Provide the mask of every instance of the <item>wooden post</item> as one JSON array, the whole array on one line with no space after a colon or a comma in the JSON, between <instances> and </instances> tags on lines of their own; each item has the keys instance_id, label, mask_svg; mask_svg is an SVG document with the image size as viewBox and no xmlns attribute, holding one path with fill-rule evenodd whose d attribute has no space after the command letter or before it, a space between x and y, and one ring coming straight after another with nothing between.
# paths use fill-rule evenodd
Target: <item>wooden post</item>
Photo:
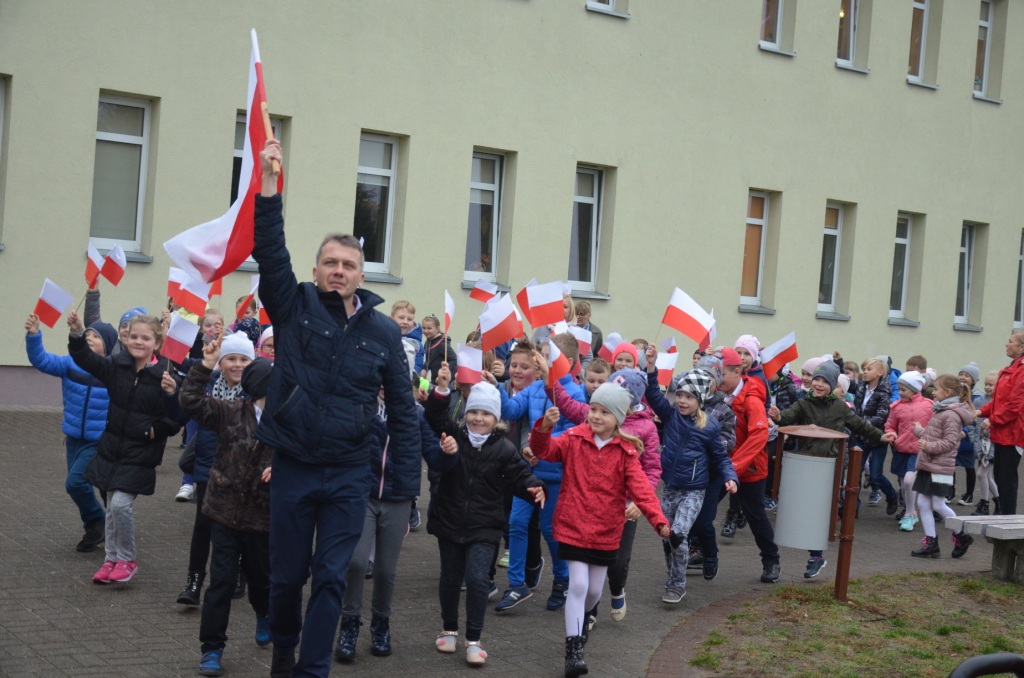
<instances>
[{"instance_id":1,"label":"wooden post","mask_svg":"<svg viewBox=\"0 0 1024 678\"><path fill-rule=\"evenodd\" d=\"M776 454L774 464L773 484L770 490L770 495L773 500L778 501L778 497L781 473L784 440L785 434L779 434L776 439Z\"/></svg>"},{"instance_id":2,"label":"wooden post","mask_svg":"<svg viewBox=\"0 0 1024 678\"><path fill-rule=\"evenodd\" d=\"M860 468L862 451L855 447L850 450L850 461L846 477L846 481L838 558L834 589L834 598L842 602L847 602L847 593L854 535L854 529L857 510L858 497L860 490L859 482L862 474ZM843 455L846 440L840 440L840 461ZM840 462L837 467L842 467Z\"/></svg>"},{"instance_id":3,"label":"wooden post","mask_svg":"<svg viewBox=\"0 0 1024 678\"><path fill-rule=\"evenodd\" d=\"M845 440L840 440L839 445L834 474L832 502L829 517L829 541L834 542L836 538L836 527L838 507L838 500L842 483L842 475L845 452Z\"/></svg>"}]
</instances>

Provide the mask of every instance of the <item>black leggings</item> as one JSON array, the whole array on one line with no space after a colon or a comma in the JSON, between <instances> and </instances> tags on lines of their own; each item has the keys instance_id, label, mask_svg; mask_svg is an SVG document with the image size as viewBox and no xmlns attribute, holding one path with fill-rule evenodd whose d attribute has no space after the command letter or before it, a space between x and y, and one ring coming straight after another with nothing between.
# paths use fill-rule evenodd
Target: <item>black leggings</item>
<instances>
[{"instance_id":1,"label":"black leggings","mask_svg":"<svg viewBox=\"0 0 1024 678\"><path fill-rule=\"evenodd\" d=\"M494 557L498 544L489 542L459 543L438 537L441 572L438 591L444 631L459 631L459 605L463 580L466 585L466 641L479 641L483 628L491 582L488 576L488 568Z\"/></svg>"},{"instance_id":2,"label":"black leggings","mask_svg":"<svg viewBox=\"0 0 1024 678\"><path fill-rule=\"evenodd\" d=\"M212 522L202 511L203 502L208 482L196 482L195 489L196 512L191 539L189 555L189 571L203 573L207 572L207 564L210 553Z\"/></svg>"}]
</instances>

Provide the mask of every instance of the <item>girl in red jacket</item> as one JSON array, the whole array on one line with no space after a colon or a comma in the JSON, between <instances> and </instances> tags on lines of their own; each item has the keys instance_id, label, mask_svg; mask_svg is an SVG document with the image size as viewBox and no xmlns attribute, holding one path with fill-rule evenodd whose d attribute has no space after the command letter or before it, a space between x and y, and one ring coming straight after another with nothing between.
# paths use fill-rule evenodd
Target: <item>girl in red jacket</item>
<instances>
[{"instance_id":1,"label":"girl in red jacket","mask_svg":"<svg viewBox=\"0 0 1024 678\"><path fill-rule=\"evenodd\" d=\"M584 617L586 610L592 609L601 596L608 567L615 563L621 536L627 495L664 539L671 535L669 523L660 510L658 499L648 483L638 458L643 446L640 440L622 432L620 428L630 408L631 395L624 387L608 382L599 387L592 396L586 424L571 428L558 438L551 438L551 432L561 414L554 406L536 424L530 436L531 449L538 458L563 464L562 495L553 518L553 533L559 544L559 555L568 562L569 586L565 608L566 641L565 676L574 677L588 673L582 651L587 635Z\"/></svg>"}]
</instances>

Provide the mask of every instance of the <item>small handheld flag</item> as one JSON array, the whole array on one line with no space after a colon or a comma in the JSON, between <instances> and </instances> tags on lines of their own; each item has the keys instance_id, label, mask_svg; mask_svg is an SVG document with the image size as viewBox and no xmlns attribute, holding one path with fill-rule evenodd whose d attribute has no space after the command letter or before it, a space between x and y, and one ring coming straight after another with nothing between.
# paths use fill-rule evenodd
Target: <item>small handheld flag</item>
<instances>
[{"instance_id":1,"label":"small handheld flag","mask_svg":"<svg viewBox=\"0 0 1024 678\"><path fill-rule=\"evenodd\" d=\"M33 313L40 318L40 322L53 329L66 309L72 304L74 297L47 278L46 278Z\"/></svg>"}]
</instances>

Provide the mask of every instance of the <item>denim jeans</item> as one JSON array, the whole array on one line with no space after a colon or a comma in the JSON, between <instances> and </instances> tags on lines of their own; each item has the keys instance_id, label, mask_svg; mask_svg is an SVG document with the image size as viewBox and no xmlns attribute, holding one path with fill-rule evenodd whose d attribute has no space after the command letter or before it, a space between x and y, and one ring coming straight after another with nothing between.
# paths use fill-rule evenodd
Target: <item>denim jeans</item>
<instances>
[{"instance_id":1,"label":"denim jeans","mask_svg":"<svg viewBox=\"0 0 1024 678\"><path fill-rule=\"evenodd\" d=\"M95 494L93 487L84 477L85 470L97 452L98 442L85 440L68 436L65 440L67 463L67 475L65 481L65 489L78 508L83 527L91 522L104 519L105 514Z\"/></svg>"},{"instance_id":2,"label":"denim jeans","mask_svg":"<svg viewBox=\"0 0 1024 678\"><path fill-rule=\"evenodd\" d=\"M869 468L870 478L869 483L872 489L882 491L887 498L894 496L897 492L885 474L884 462L888 451L888 446L884 445L877 447L871 448L865 452L865 458L869 460Z\"/></svg>"},{"instance_id":3,"label":"denim jeans","mask_svg":"<svg viewBox=\"0 0 1024 678\"><path fill-rule=\"evenodd\" d=\"M527 535L529 523L534 510L540 510L540 526L542 535L547 542L552 559L552 568L555 581L568 581L568 567L564 560L558 558L558 543L554 538L552 532L552 520L560 489L560 483L548 483L547 488L547 497L544 508L540 509L534 504L517 497L514 498L510 519L509 538L510 553L508 573L509 586L522 586L525 582L525 569L527 557Z\"/></svg>"}]
</instances>

